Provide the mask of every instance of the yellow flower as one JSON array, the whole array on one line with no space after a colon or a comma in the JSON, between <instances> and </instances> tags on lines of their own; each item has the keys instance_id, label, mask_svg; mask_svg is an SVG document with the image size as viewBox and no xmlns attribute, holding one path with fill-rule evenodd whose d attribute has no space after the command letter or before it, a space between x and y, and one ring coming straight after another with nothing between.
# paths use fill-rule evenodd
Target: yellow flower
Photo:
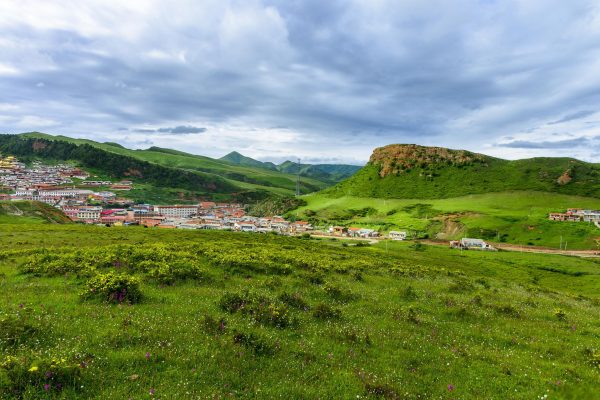
<instances>
[{"instance_id":1,"label":"yellow flower","mask_svg":"<svg viewBox=\"0 0 600 400\"><path fill-rule=\"evenodd\" d=\"M29 370L29 372L34 372L38 371L38 367L36 366L32 366Z\"/></svg>"}]
</instances>

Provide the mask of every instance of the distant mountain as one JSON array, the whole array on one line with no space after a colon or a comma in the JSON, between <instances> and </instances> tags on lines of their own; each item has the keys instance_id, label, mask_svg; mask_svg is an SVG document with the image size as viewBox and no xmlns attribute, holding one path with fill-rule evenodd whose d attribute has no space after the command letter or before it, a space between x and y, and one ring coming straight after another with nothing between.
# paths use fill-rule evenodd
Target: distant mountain
<instances>
[{"instance_id":1,"label":"distant mountain","mask_svg":"<svg viewBox=\"0 0 600 400\"><path fill-rule=\"evenodd\" d=\"M330 183L338 182L351 176L362 168L356 165L336 164L301 164L294 162L288 160L278 165L270 162L262 162L243 155L234 151L219 159L238 165L243 165L279 171L285 173L297 175L300 172L301 177L308 177Z\"/></svg>"},{"instance_id":2,"label":"distant mountain","mask_svg":"<svg viewBox=\"0 0 600 400\"><path fill-rule=\"evenodd\" d=\"M383 198L399 198L422 199L447 198L473 194L514 190L532 190L600 198L600 164L589 163L570 158L535 158L510 161L462 150L455 150L439 147L429 147L414 145L396 144L375 149L367 165L350 178L330 188L324 190L323 194L331 196L348 196Z\"/></svg>"},{"instance_id":3,"label":"distant mountain","mask_svg":"<svg viewBox=\"0 0 600 400\"><path fill-rule=\"evenodd\" d=\"M249 166L268 169L274 171L278 171L277 167L274 163L268 162L263 162L244 156L236 151L234 151L224 156L219 159L225 161L232 163L232 164Z\"/></svg>"}]
</instances>

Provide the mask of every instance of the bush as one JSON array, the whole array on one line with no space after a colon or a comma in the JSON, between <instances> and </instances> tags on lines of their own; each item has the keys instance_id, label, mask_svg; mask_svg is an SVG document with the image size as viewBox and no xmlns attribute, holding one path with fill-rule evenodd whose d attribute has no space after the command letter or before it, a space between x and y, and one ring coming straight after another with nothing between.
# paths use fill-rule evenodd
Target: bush
<instances>
[{"instance_id":1,"label":"bush","mask_svg":"<svg viewBox=\"0 0 600 400\"><path fill-rule=\"evenodd\" d=\"M227 293L220 299L219 304L220 308L230 313L240 312L245 315L249 315L258 323L279 328L285 328L297 323L292 318L286 305L270 298L246 291L240 294L234 293Z\"/></svg>"},{"instance_id":2,"label":"bush","mask_svg":"<svg viewBox=\"0 0 600 400\"><path fill-rule=\"evenodd\" d=\"M39 318L36 319L32 318L29 311L25 309L14 315L8 315L0 317L0 349L9 347L18 346L24 344L31 344L33 339L39 335L44 329L44 327L41 323Z\"/></svg>"},{"instance_id":3,"label":"bush","mask_svg":"<svg viewBox=\"0 0 600 400\"><path fill-rule=\"evenodd\" d=\"M112 272L98 274L87 282L85 289L81 294L82 299L99 299L111 303L124 303L122 302L135 303L141 301L142 297L140 289L140 282L138 278L126 275L116 273Z\"/></svg>"},{"instance_id":4,"label":"bush","mask_svg":"<svg viewBox=\"0 0 600 400\"><path fill-rule=\"evenodd\" d=\"M556 309L554 313L555 316L561 321L566 321L567 317L566 311L565 313L562 309Z\"/></svg>"},{"instance_id":5,"label":"bush","mask_svg":"<svg viewBox=\"0 0 600 400\"><path fill-rule=\"evenodd\" d=\"M271 345L267 340L257 334L251 333L236 332L233 336L234 343L241 345L251 350L254 354L259 355L270 355L274 354L275 350L275 346Z\"/></svg>"},{"instance_id":6,"label":"bush","mask_svg":"<svg viewBox=\"0 0 600 400\"><path fill-rule=\"evenodd\" d=\"M323 287L324 290L331 298L340 302L347 302L352 300L358 297L350 291L329 283L326 283Z\"/></svg>"},{"instance_id":7,"label":"bush","mask_svg":"<svg viewBox=\"0 0 600 400\"><path fill-rule=\"evenodd\" d=\"M60 392L66 388L78 388L81 377L82 364L75 362L71 362L64 358L46 358L34 360L33 361L26 358L20 358L7 356L0 360L0 395L6 394L20 398L24 392L38 392L33 398L47 398L47 392Z\"/></svg>"},{"instance_id":8,"label":"bush","mask_svg":"<svg viewBox=\"0 0 600 400\"><path fill-rule=\"evenodd\" d=\"M149 276L162 284L172 284L178 281L192 280L196 281L207 282L211 281L210 274L206 270L195 264L187 262L182 262L171 264L164 263L158 263L154 268L150 269Z\"/></svg>"},{"instance_id":9,"label":"bush","mask_svg":"<svg viewBox=\"0 0 600 400\"><path fill-rule=\"evenodd\" d=\"M342 314L341 310L332 307L324 303L321 303L314 307L313 316L318 319L324 320L328 320L337 319L341 318Z\"/></svg>"},{"instance_id":10,"label":"bush","mask_svg":"<svg viewBox=\"0 0 600 400\"><path fill-rule=\"evenodd\" d=\"M309 304L301 297L300 293L295 293L291 294L284 292L279 296L279 300L291 307L301 310L306 311L310 309Z\"/></svg>"},{"instance_id":11,"label":"bush","mask_svg":"<svg viewBox=\"0 0 600 400\"><path fill-rule=\"evenodd\" d=\"M205 315L201 323L206 333L214 335L226 333L227 325L227 321L223 318L217 319L209 315Z\"/></svg>"}]
</instances>

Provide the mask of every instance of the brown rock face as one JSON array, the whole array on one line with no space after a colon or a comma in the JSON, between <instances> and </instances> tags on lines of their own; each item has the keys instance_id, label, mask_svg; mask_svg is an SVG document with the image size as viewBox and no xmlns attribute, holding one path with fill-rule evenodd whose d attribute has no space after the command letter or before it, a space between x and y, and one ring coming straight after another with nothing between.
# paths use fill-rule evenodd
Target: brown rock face
<instances>
[{"instance_id":1,"label":"brown rock face","mask_svg":"<svg viewBox=\"0 0 600 400\"><path fill-rule=\"evenodd\" d=\"M565 170L562 175L557 179L557 183L561 185L565 185L569 183L572 179L572 178L570 175L571 171L569 170Z\"/></svg>"},{"instance_id":2,"label":"brown rock face","mask_svg":"<svg viewBox=\"0 0 600 400\"><path fill-rule=\"evenodd\" d=\"M370 159L370 163L380 167L379 175L382 177L389 175L397 175L416 167L424 168L428 166L444 164L447 165L462 165L485 161L484 156L463 150L452 150L440 147L428 147L411 144L405 145L389 145L375 149Z\"/></svg>"}]
</instances>

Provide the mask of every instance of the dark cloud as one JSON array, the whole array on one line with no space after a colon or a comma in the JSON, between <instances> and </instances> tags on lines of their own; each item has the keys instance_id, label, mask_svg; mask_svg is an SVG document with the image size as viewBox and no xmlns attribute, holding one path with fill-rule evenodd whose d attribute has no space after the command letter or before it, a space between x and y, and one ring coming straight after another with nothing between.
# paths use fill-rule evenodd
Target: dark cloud
<instances>
[{"instance_id":1,"label":"dark cloud","mask_svg":"<svg viewBox=\"0 0 600 400\"><path fill-rule=\"evenodd\" d=\"M588 138L580 137L578 138L554 141L542 141L538 142L532 141L518 140L506 143L497 144L502 147L514 148L529 149L564 149L575 148L587 145L591 140Z\"/></svg>"},{"instance_id":2,"label":"dark cloud","mask_svg":"<svg viewBox=\"0 0 600 400\"><path fill-rule=\"evenodd\" d=\"M178 127L168 128L161 128L157 129L157 132L163 133L182 134L190 134L201 133L206 132L207 129L203 127L185 126L176 126Z\"/></svg>"},{"instance_id":3,"label":"dark cloud","mask_svg":"<svg viewBox=\"0 0 600 400\"><path fill-rule=\"evenodd\" d=\"M549 122L548 125L551 125L558 124L575 120L580 119L587 117L596 113L596 111L592 110L583 110L581 111L567 115L562 118L558 120L553 122Z\"/></svg>"}]
</instances>

